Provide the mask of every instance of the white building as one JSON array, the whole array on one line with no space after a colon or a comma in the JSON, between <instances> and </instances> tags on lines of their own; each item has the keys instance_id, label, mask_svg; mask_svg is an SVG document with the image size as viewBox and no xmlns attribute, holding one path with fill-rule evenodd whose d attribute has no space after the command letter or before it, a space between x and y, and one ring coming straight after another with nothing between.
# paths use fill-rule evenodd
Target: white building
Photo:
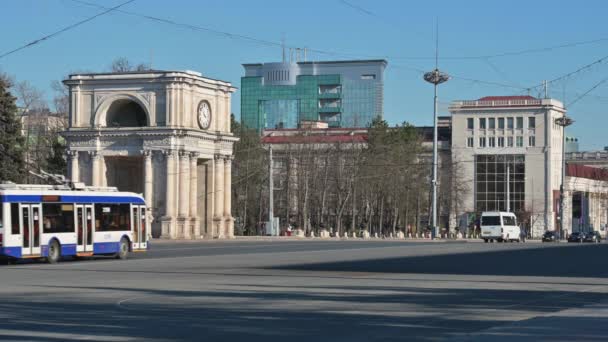
<instances>
[{"instance_id":1,"label":"white building","mask_svg":"<svg viewBox=\"0 0 608 342\"><path fill-rule=\"evenodd\" d=\"M203 77L200 73L189 71L153 71L120 73L74 74L64 81L70 92L69 129L62 134L67 140L69 178L95 186L116 186L119 190L143 193L150 212L153 234L168 239L225 238L233 236L233 220L231 214L231 173L232 145L237 140L230 131L230 98L235 89L230 83Z\"/></svg>"},{"instance_id":2,"label":"white building","mask_svg":"<svg viewBox=\"0 0 608 342\"><path fill-rule=\"evenodd\" d=\"M530 227L531 236L538 237L546 230L556 229L560 186L561 182L562 142L562 128L555 124L555 119L563 116L566 112L562 103L554 99L539 99L529 96L493 96L471 101L454 101L450 107L452 118L452 160L464 168L464 174L474 176L472 191L462 201L462 211L470 214L493 210L509 210L517 213L526 226ZM507 189L507 176L510 185Z\"/></svg>"}]
</instances>

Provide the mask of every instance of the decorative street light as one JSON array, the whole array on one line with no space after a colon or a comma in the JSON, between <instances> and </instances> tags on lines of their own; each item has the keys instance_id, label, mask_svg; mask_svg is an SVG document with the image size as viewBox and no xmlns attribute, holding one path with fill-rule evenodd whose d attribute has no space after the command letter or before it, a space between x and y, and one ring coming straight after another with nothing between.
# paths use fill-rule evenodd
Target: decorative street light
<instances>
[{"instance_id":1,"label":"decorative street light","mask_svg":"<svg viewBox=\"0 0 608 342\"><path fill-rule=\"evenodd\" d=\"M434 113L433 148L433 167L431 184L432 188L432 215L431 219L432 231L432 237L433 239L438 235L437 218L437 175L438 153L438 124L437 111L438 107L437 88L439 84L447 82L450 78L448 74L441 72L437 67L432 71L424 74L424 80L434 85Z\"/></svg>"},{"instance_id":2,"label":"decorative street light","mask_svg":"<svg viewBox=\"0 0 608 342\"><path fill-rule=\"evenodd\" d=\"M560 190L560 194L559 213L560 217L559 222L559 238L562 239L563 238L564 224L564 192L565 170L565 164L566 166L565 157L565 127L569 126L574 123L574 120L566 116L565 112L563 116L555 119L555 124L556 124L562 127L562 168Z\"/></svg>"}]
</instances>

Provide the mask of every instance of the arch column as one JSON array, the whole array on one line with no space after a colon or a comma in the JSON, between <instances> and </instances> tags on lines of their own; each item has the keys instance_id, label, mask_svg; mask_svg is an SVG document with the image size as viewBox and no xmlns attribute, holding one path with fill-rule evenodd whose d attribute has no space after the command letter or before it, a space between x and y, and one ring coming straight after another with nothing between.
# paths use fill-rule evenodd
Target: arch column
<instances>
[{"instance_id":1,"label":"arch column","mask_svg":"<svg viewBox=\"0 0 608 342\"><path fill-rule=\"evenodd\" d=\"M223 178L224 168L224 157L216 153L215 157L214 174L215 185L214 183L214 221L215 231L219 239L224 237L224 203L224 182Z\"/></svg>"},{"instance_id":2,"label":"arch column","mask_svg":"<svg viewBox=\"0 0 608 342\"><path fill-rule=\"evenodd\" d=\"M143 150L142 152L144 159L144 172L143 176L144 180L144 196L148 210L152 207L153 185L153 181L152 158L152 150Z\"/></svg>"},{"instance_id":3,"label":"arch column","mask_svg":"<svg viewBox=\"0 0 608 342\"><path fill-rule=\"evenodd\" d=\"M166 182L165 201L165 214L161 220L161 238L176 238L175 220L176 216L175 209L176 207L175 192L177 164L177 150L168 150L163 152L165 156L166 172L165 178Z\"/></svg>"},{"instance_id":4,"label":"arch column","mask_svg":"<svg viewBox=\"0 0 608 342\"><path fill-rule=\"evenodd\" d=\"M234 223L233 218L231 215L231 164L233 157L231 156L226 156L224 160L224 205L225 233L225 237L231 238L234 237Z\"/></svg>"},{"instance_id":5,"label":"arch column","mask_svg":"<svg viewBox=\"0 0 608 342\"><path fill-rule=\"evenodd\" d=\"M190 196L189 203L190 206L189 211L190 220L191 220L190 226L190 230L192 233L192 238L196 239L200 238L201 234L200 229L200 219L198 216L198 205L197 201L198 189L198 161L199 153L190 153L190 187L189 192Z\"/></svg>"},{"instance_id":6,"label":"arch column","mask_svg":"<svg viewBox=\"0 0 608 342\"><path fill-rule=\"evenodd\" d=\"M190 207L189 203L190 195L190 153L182 150L179 154L179 191L178 214L178 237L182 237L190 240L191 236L189 214Z\"/></svg>"},{"instance_id":7,"label":"arch column","mask_svg":"<svg viewBox=\"0 0 608 342\"><path fill-rule=\"evenodd\" d=\"M70 165L70 173L69 177L72 182L78 182L79 180L79 155L78 151L68 151L68 157Z\"/></svg>"},{"instance_id":8,"label":"arch column","mask_svg":"<svg viewBox=\"0 0 608 342\"><path fill-rule=\"evenodd\" d=\"M100 151L92 151L90 152L89 152L91 159L92 178L91 182L93 186L102 186L102 182L101 177L102 172L101 168L103 160L103 156L98 152Z\"/></svg>"}]
</instances>

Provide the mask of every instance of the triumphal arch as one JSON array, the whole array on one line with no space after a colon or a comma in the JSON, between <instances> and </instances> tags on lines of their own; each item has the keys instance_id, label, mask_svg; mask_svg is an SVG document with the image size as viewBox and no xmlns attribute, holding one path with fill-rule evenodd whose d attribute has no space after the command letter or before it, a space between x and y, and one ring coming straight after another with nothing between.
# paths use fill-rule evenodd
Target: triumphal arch
<instances>
[{"instance_id":1,"label":"triumphal arch","mask_svg":"<svg viewBox=\"0 0 608 342\"><path fill-rule=\"evenodd\" d=\"M153 235L171 239L228 238L233 236L234 225L231 213L231 165L233 144L237 139L230 133L231 93L236 90L230 83L203 77L200 73L189 71L147 71L143 72L75 74L63 82L69 87L70 101L69 129L63 134L67 141L69 178L95 186L116 186L119 190L143 193L149 209Z\"/></svg>"}]
</instances>

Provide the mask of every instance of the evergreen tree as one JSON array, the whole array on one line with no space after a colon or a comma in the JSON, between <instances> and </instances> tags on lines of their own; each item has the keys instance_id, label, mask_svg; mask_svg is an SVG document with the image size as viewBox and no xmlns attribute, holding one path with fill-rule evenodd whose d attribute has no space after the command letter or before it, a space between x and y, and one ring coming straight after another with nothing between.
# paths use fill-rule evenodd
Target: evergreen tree
<instances>
[{"instance_id":1,"label":"evergreen tree","mask_svg":"<svg viewBox=\"0 0 608 342\"><path fill-rule=\"evenodd\" d=\"M52 139L51 151L46 160L47 164L46 167L48 172L54 174L58 174L67 175L67 165L66 161L64 157L66 152L66 146L61 140L59 136L54 136Z\"/></svg>"},{"instance_id":2,"label":"evergreen tree","mask_svg":"<svg viewBox=\"0 0 608 342\"><path fill-rule=\"evenodd\" d=\"M18 183L22 182L24 178L25 163L23 150L24 140L21 134L21 125L17 115L16 98L9 92L10 84L10 80L5 75L0 75L0 181L12 181Z\"/></svg>"}]
</instances>

